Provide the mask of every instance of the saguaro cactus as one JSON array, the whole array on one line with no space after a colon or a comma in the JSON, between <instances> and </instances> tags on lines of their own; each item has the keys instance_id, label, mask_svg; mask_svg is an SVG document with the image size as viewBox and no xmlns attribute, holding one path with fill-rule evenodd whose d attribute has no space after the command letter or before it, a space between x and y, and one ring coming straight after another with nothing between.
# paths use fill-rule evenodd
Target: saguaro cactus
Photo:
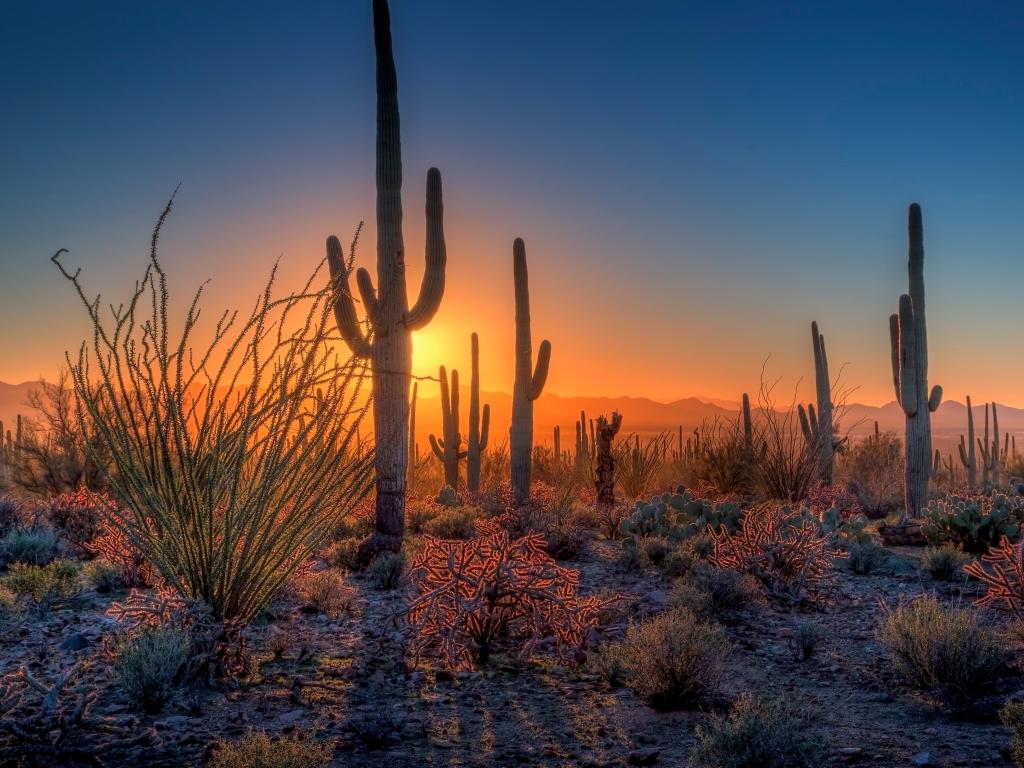
<instances>
[{"instance_id":1,"label":"saguaro cactus","mask_svg":"<svg viewBox=\"0 0 1024 768\"><path fill-rule=\"evenodd\" d=\"M467 486L469 491L474 493L479 490L482 453L486 450L489 432L490 409L488 404L483 405L481 420L479 372L479 343L477 335L474 331L471 335L471 373L467 457Z\"/></svg>"},{"instance_id":2,"label":"saguaro cactus","mask_svg":"<svg viewBox=\"0 0 1024 768\"><path fill-rule=\"evenodd\" d=\"M588 469L591 465L591 445L588 439L587 428L587 420L584 410L580 411L580 420L576 422L575 464L577 471L581 472Z\"/></svg>"},{"instance_id":3,"label":"saguaro cactus","mask_svg":"<svg viewBox=\"0 0 1024 768\"><path fill-rule=\"evenodd\" d=\"M442 439L438 440L433 434L428 435L432 450L444 468L445 485L457 492L459 473L458 469L459 461L467 456L466 452L460 451L462 439L459 429L459 379L457 370L452 371L450 389L448 376L444 366L440 366L439 371L442 417Z\"/></svg>"},{"instance_id":4,"label":"saguaro cactus","mask_svg":"<svg viewBox=\"0 0 1024 768\"><path fill-rule=\"evenodd\" d=\"M514 499L517 504L524 504L529 501L532 469L533 403L541 394L547 377L550 362L551 346L548 340L543 340L539 348L535 368L533 360L527 261L524 241L517 237L513 246L516 333L515 348L515 370L510 437L510 474Z\"/></svg>"},{"instance_id":5,"label":"saguaro cactus","mask_svg":"<svg viewBox=\"0 0 1024 768\"><path fill-rule=\"evenodd\" d=\"M894 386L897 399L906 416L905 451L905 516L920 517L927 502L927 493L932 459L930 413L936 411L941 402L942 388L936 385L928 391L928 358L923 270L924 258L922 217L919 205L915 203L910 206L908 216L908 259L909 293L901 295L899 301L899 313L890 316L891 360Z\"/></svg>"},{"instance_id":6,"label":"saguaro cactus","mask_svg":"<svg viewBox=\"0 0 1024 768\"><path fill-rule=\"evenodd\" d=\"M748 393L744 392L742 395L742 408L741 406L743 430L744 447L748 454L751 454L753 450L753 426L751 414L750 401Z\"/></svg>"},{"instance_id":7,"label":"saguaro cactus","mask_svg":"<svg viewBox=\"0 0 1024 768\"><path fill-rule=\"evenodd\" d=\"M560 426L556 425L553 428L553 454L556 465L561 465L562 461L560 430Z\"/></svg>"},{"instance_id":8,"label":"saguaro cactus","mask_svg":"<svg viewBox=\"0 0 1024 768\"><path fill-rule=\"evenodd\" d=\"M408 454L409 395L412 355L411 333L428 324L438 309L444 292L446 256L440 171L433 167L428 171L426 189L426 268L419 296L410 310L406 290L406 258L402 229L400 119L390 25L390 14L387 0L373 0L376 63L377 103L376 173L377 261L378 288L375 292L369 272L360 268L355 277L366 313L367 330L359 322L349 284L349 268L337 237L328 238L327 249L330 272L339 294L334 307L339 332L354 354L372 361L376 491L374 533L360 545L359 560L366 562L381 550L399 550L403 536Z\"/></svg>"},{"instance_id":9,"label":"saguaro cactus","mask_svg":"<svg viewBox=\"0 0 1024 768\"><path fill-rule=\"evenodd\" d=\"M603 416L598 416L595 434L596 476L595 486L598 504L608 506L614 505L615 461L611 448L613 439L621 427L622 417L620 413L614 411L610 421Z\"/></svg>"},{"instance_id":10,"label":"saguaro cactus","mask_svg":"<svg viewBox=\"0 0 1024 768\"><path fill-rule=\"evenodd\" d=\"M985 485L991 484L998 485L1001 477L1002 460L1000 453L1000 440L998 418L996 405L993 401L991 405L994 438L990 443L989 438L989 403L985 407L985 420L984 441L978 440L979 449L981 453L983 470L983 481Z\"/></svg>"},{"instance_id":11,"label":"saguaro cactus","mask_svg":"<svg viewBox=\"0 0 1024 768\"><path fill-rule=\"evenodd\" d=\"M976 487L977 481L977 465L975 449L975 431L971 397L966 395L968 433L966 440L962 434L960 438L959 449L960 460L966 470L968 487L972 489Z\"/></svg>"}]
</instances>

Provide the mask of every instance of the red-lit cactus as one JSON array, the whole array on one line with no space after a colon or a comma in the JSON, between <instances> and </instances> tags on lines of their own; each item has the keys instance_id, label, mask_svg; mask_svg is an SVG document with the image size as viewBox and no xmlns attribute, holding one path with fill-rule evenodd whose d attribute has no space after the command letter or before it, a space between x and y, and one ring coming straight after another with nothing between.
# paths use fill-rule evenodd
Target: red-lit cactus
<instances>
[{"instance_id":1,"label":"red-lit cactus","mask_svg":"<svg viewBox=\"0 0 1024 768\"><path fill-rule=\"evenodd\" d=\"M987 585L987 592L975 602L980 606L988 606L1011 613L1018 619L1024 619L1024 553L1021 548L1024 543L1013 544L1004 536L998 546L992 547L981 558L965 565L963 571Z\"/></svg>"}]
</instances>

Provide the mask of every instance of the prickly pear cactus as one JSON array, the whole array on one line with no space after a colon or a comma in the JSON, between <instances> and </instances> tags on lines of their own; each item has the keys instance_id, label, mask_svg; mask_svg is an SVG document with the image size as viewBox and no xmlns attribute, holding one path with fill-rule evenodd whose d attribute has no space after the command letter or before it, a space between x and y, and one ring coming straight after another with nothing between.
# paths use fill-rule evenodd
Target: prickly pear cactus
<instances>
[{"instance_id":1,"label":"prickly pear cactus","mask_svg":"<svg viewBox=\"0 0 1024 768\"><path fill-rule=\"evenodd\" d=\"M969 552L980 553L997 544L1004 536L1012 541L1017 541L1024 523L1024 500L1020 496L1003 494L997 492L986 495L968 496L948 494L942 499L932 501L926 512L923 530L927 539L932 542L953 542Z\"/></svg>"},{"instance_id":2,"label":"prickly pear cactus","mask_svg":"<svg viewBox=\"0 0 1024 768\"><path fill-rule=\"evenodd\" d=\"M674 493L667 493L654 497L648 502L638 502L630 515L620 523L620 531L627 539L658 536L674 541L687 539L710 528L714 530L724 527L732 534L738 529L743 513L739 506L730 502L714 504L708 501L692 497L681 485Z\"/></svg>"}]
</instances>

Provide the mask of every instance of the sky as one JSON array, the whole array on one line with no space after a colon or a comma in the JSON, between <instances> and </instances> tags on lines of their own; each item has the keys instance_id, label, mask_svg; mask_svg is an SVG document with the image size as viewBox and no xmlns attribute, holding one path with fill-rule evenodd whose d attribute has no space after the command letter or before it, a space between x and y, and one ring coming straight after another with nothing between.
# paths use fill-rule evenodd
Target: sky
<instances>
[{"instance_id":1,"label":"sky","mask_svg":"<svg viewBox=\"0 0 1024 768\"><path fill-rule=\"evenodd\" d=\"M813 381L810 320L819 321L833 370L861 403L892 401L887 318L906 289L906 207L917 200L924 210L931 383L943 384L947 398L1024 405L1024 304L1019 300L1024 226L1024 90L1024 5L992 2L803 3L553 0L391 0L403 133L405 230L412 294L422 273L423 195L427 167L439 166L444 180L448 272L445 299L432 324L414 336L414 373L430 374L442 363L468 370L469 332L480 333L483 389L510 392L513 368L512 240L525 238L530 270L534 344L547 337L554 347L547 391L565 395L642 395L665 401L692 395L728 398L757 389L763 365L773 379ZM329 233L348 240L360 220L367 220L358 262L374 271L374 84L370 2L48 2L5 0L0 18L0 380L13 383L54 374L88 332L81 306L48 259L60 246L91 288L113 302L127 295L145 265L151 228L174 187L181 187L161 243L162 258L180 302L208 278L207 307L249 306L277 258L287 279L297 280L316 266Z\"/></svg>"}]
</instances>

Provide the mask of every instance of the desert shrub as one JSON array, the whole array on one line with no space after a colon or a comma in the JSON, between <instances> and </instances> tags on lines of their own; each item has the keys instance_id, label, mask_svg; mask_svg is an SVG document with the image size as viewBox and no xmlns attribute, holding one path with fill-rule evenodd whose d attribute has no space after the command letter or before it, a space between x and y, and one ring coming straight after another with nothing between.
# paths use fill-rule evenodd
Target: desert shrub
<instances>
[{"instance_id":1,"label":"desert shrub","mask_svg":"<svg viewBox=\"0 0 1024 768\"><path fill-rule=\"evenodd\" d=\"M793 652L797 661L804 661L810 659L823 635L820 625L809 621L802 621L795 626L791 639Z\"/></svg>"},{"instance_id":2,"label":"desert shrub","mask_svg":"<svg viewBox=\"0 0 1024 768\"><path fill-rule=\"evenodd\" d=\"M332 744L316 742L301 734L297 734L273 740L263 730L248 734L238 742L233 743L218 741L209 757L209 768L327 768L331 761L334 749Z\"/></svg>"},{"instance_id":3,"label":"desert shrub","mask_svg":"<svg viewBox=\"0 0 1024 768\"><path fill-rule=\"evenodd\" d=\"M425 530L427 524L437 516L439 511L433 503L420 500L409 499L407 503L405 515L405 523L407 532L414 534L422 534Z\"/></svg>"},{"instance_id":4,"label":"desert shrub","mask_svg":"<svg viewBox=\"0 0 1024 768\"><path fill-rule=\"evenodd\" d=\"M766 505L748 511L739 530L734 534L723 528L713 534L715 550L709 561L718 567L734 569L752 575L760 581L769 596L794 602L807 598L815 598L824 580L831 570L837 551L832 548L833 535L823 532L818 524L787 507Z\"/></svg>"},{"instance_id":5,"label":"desert shrub","mask_svg":"<svg viewBox=\"0 0 1024 768\"><path fill-rule=\"evenodd\" d=\"M137 550L145 554L162 580L185 599L204 601L217 621L248 621L259 615L270 599L325 541L369 489L373 456L359 450L357 431L369 406L359 389L366 376L364 359L339 357L332 308L342 282L326 278L323 261L297 292L279 296L275 289L276 266L250 313L217 312L209 329L200 327L202 287L184 307L183 320L171 306L167 276L157 256L158 235L173 203L168 203L156 226L146 270L125 302L94 302L82 284L79 271L65 269L59 251L52 259L79 297L93 328L69 372L82 414L93 426L111 457L110 488L125 507L109 518Z\"/></svg>"},{"instance_id":6,"label":"desert shrub","mask_svg":"<svg viewBox=\"0 0 1024 768\"><path fill-rule=\"evenodd\" d=\"M0 498L0 537L6 537L9 533L22 525L23 521L22 513L23 509L22 503L16 499L10 496L4 496Z\"/></svg>"},{"instance_id":7,"label":"desert shrub","mask_svg":"<svg viewBox=\"0 0 1024 768\"><path fill-rule=\"evenodd\" d=\"M118 653L114 665L119 684L132 702L152 714L160 711L176 690L190 653L190 641L186 634L173 627L153 627L147 628L125 640Z\"/></svg>"},{"instance_id":8,"label":"desert shrub","mask_svg":"<svg viewBox=\"0 0 1024 768\"><path fill-rule=\"evenodd\" d=\"M757 455L752 442L747 440L741 424L738 420L719 420L704 426L697 434L698 447L688 463L689 473L696 479L708 482L724 492L745 495L753 490L757 481Z\"/></svg>"},{"instance_id":9,"label":"desert shrub","mask_svg":"<svg viewBox=\"0 0 1024 768\"><path fill-rule=\"evenodd\" d=\"M642 551L635 544L632 540L626 540L618 551L616 559L616 564L621 571L632 572L641 571L646 567L647 563L646 559Z\"/></svg>"},{"instance_id":10,"label":"desert shrub","mask_svg":"<svg viewBox=\"0 0 1024 768\"><path fill-rule=\"evenodd\" d=\"M1003 723L1011 732L1012 738L1010 752L1011 757L1018 768L1024 768L1024 702L1018 701L1008 701L1000 711L1000 718Z\"/></svg>"},{"instance_id":11,"label":"desert shrub","mask_svg":"<svg viewBox=\"0 0 1024 768\"><path fill-rule=\"evenodd\" d=\"M884 550L873 542L854 542L846 549L846 561L850 569L854 574L863 575L869 574L881 567L887 560L887 556Z\"/></svg>"},{"instance_id":12,"label":"desert shrub","mask_svg":"<svg viewBox=\"0 0 1024 768\"><path fill-rule=\"evenodd\" d=\"M952 542L968 552L981 553L998 544L1004 536L1013 542L1018 538L1024 519L1024 500L1020 497L994 493L965 496L950 493L939 499L931 501L925 513L924 533L931 543Z\"/></svg>"},{"instance_id":13,"label":"desert shrub","mask_svg":"<svg viewBox=\"0 0 1024 768\"><path fill-rule=\"evenodd\" d=\"M925 596L899 606L885 615L878 629L878 638L887 651L895 669L910 685L938 699L955 711L962 710L993 682L1007 658L1003 644L992 629L981 622L975 613L966 608L946 607L935 597Z\"/></svg>"},{"instance_id":14,"label":"desert shrub","mask_svg":"<svg viewBox=\"0 0 1024 768\"><path fill-rule=\"evenodd\" d=\"M660 435L642 443L638 435L633 435L613 445L616 473L616 484L628 499L639 499L649 492L662 470L666 453L668 435Z\"/></svg>"},{"instance_id":15,"label":"desert shrub","mask_svg":"<svg viewBox=\"0 0 1024 768\"><path fill-rule=\"evenodd\" d=\"M672 548L672 544L666 538L658 536L652 535L643 537L638 541L638 546L643 553L648 562L656 566L660 566Z\"/></svg>"},{"instance_id":16,"label":"desert shrub","mask_svg":"<svg viewBox=\"0 0 1024 768\"><path fill-rule=\"evenodd\" d=\"M705 563L698 563L682 581L689 584L694 588L707 596L710 611L715 614L744 607L757 600L760 596L759 582L752 576L729 568L721 568Z\"/></svg>"},{"instance_id":17,"label":"desert shrub","mask_svg":"<svg viewBox=\"0 0 1024 768\"><path fill-rule=\"evenodd\" d=\"M669 610L685 609L702 618L711 618L715 613L712 596L706 591L699 588L691 578L680 578L674 582L669 593L667 605Z\"/></svg>"},{"instance_id":18,"label":"desert shrub","mask_svg":"<svg viewBox=\"0 0 1024 768\"><path fill-rule=\"evenodd\" d=\"M54 605L78 595L80 591L79 574L75 564L67 561L54 561L45 566L17 563L10 566L9 573L3 582L4 586L19 598L27 601L34 609L45 614Z\"/></svg>"},{"instance_id":19,"label":"desert shrub","mask_svg":"<svg viewBox=\"0 0 1024 768\"><path fill-rule=\"evenodd\" d=\"M447 539L469 539L475 534L474 522L475 516L471 510L464 508L444 509L422 526L425 533L436 538Z\"/></svg>"},{"instance_id":20,"label":"desert shrub","mask_svg":"<svg viewBox=\"0 0 1024 768\"><path fill-rule=\"evenodd\" d=\"M677 579L689 573L695 562L694 552L687 541L674 546L663 558L661 564L661 570L668 579Z\"/></svg>"},{"instance_id":21,"label":"desert shrub","mask_svg":"<svg viewBox=\"0 0 1024 768\"><path fill-rule=\"evenodd\" d=\"M650 620L630 627L622 644L621 651L627 672L627 684L638 696L655 709L668 710L688 708L697 705L716 689L730 646L721 627L704 621L686 609L677 609L657 616Z\"/></svg>"},{"instance_id":22,"label":"desert shrub","mask_svg":"<svg viewBox=\"0 0 1024 768\"><path fill-rule=\"evenodd\" d=\"M962 568L965 573L985 584L988 590L976 603L980 606L985 606L1010 613L1020 620L1024 620L1024 554L1022 550L1024 543L1011 544L1009 540L1004 538L997 547L992 548L980 559L969 563Z\"/></svg>"},{"instance_id":23,"label":"desert shrub","mask_svg":"<svg viewBox=\"0 0 1024 768\"><path fill-rule=\"evenodd\" d=\"M846 478L846 488L856 499L863 513L873 519L883 518L901 508L903 503L902 493L903 481L903 453L901 441L894 433L884 432L850 445L842 457L838 470Z\"/></svg>"},{"instance_id":24,"label":"desert shrub","mask_svg":"<svg viewBox=\"0 0 1024 768\"><path fill-rule=\"evenodd\" d=\"M465 541L426 539L424 548L411 563L410 576L418 595L408 607L413 653L438 652L451 668L468 668L479 662L485 662L499 642L516 645L523 656L550 646L559 652L582 650L590 640L602 610L617 598L583 597L578 595L579 572L559 566L547 553L544 537L535 533L514 540L506 531Z\"/></svg>"},{"instance_id":25,"label":"desert shrub","mask_svg":"<svg viewBox=\"0 0 1024 768\"><path fill-rule=\"evenodd\" d=\"M393 589L400 583L405 570L406 556L403 552L382 552L373 560L367 571L368 576L374 588L380 590L386 590Z\"/></svg>"},{"instance_id":26,"label":"desert shrub","mask_svg":"<svg viewBox=\"0 0 1024 768\"><path fill-rule=\"evenodd\" d=\"M826 749L824 741L810 734L802 717L780 701L765 701L745 692L734 704L727 719L715 715L708 725L698 725L695 731L697 742L689 754L689 764L695 768L817 768L825 763Z\"/></svg>"},{"instance_id":27,"label":"desert shrub","mask_svg":"<svg viewBox=\"0 0 1024 768\"><path fill-rule=\"evenodd\" d=\"M296 587L297 594L304 605L331 618L336 618L347 612L352 611L356 595L356 591L345 583L339 574L329 569L315 573L305 574L299 577Z\"/></svg>"},{"instance_id":28,"label":"desert shrub","mask_svg":"<svg viewBox=\"0 0 1024 768\"><path fill-rule=\"evenodd\" d=\"M586 547L586 532L582 526L574 521L563 519L555 520L548 525L543 532L547 546L547 552L557 560L577 560L583 553Z\"/></svg>"},{"instance_id":29,"label":"desert shrub","mask_svg":"<svg viewBox=\"0 0 1024 768\"><path fill-rule=\"evenodd\" d=\"M359 538L346 538L334 542L328 547L325 553L325 559L329 565L350 571L359 570Z\"/></svg>"},{"instance_id":30,"label":"desert shrub","mask_svg":"<svg viewBox=\"0 0 1024 768\"><path fill-rule=\"evenodd\" d=\"M100 533L104 510L113 506L113 501L104 494L99 494L83 489L50 497L39 504L40 511L50 524L72 548L80 556L88 556L92 554L88 546Z\"/></svg>"},{"instance_id":31,"label":"desert shrub","mask_svg":"<svg viewBox=\"0 0 1024 768\"><path fill-rule=\"evenodd\" d=\"M125 586L121 576L121 568L105 560L95 559L84 564L82 571L83 579L92 589L101 594L110 593Z\"/></svg>"},{"instance_id":32,"label":"desert shrub","mask_svg":"<svg viewBox=\"0 0 1024 768\"><path fill-rule=\"evenodd\" d=\"M626 659L626 653L621 643L607 642L601 644L596 651L588 655L587 660L588 668L595 672L609 687L620 687L626 683L628 671Z\"/></svg>"},{"instance_id":33,"label":"desert shrub","mask_svg":"<svg viewBox=\"0 0 1024 768\"><path fill-rule=\"evenodd\" d=\"M3 621L20 613L21 607L14 592L0 582L0 621Z\"/></svg>"},{"instance_id":34,"label":"desert shrub","mask_svg":"<svg viewBox=\"0 0 1024 768\"><path fill-rule=\"evenodd\" d=\"M44 565L54 560L60 553L60 544L56 535L50 528L27 528L11 531L0 543L0 558L6 563L24 563L34 565Z\"/></svg>"},{"instance_id":35,"label":"desert shrub","mask_svg":"<svg viewBox=\"0 0 1024 768\"><path fill-rule=\"evenodd\" d=\"M939 581L952 581L964 578L963 568L971 559L955 545L948 543L938 547L929 547L924 550L920 566L933 578Z\"/></svg>"}]
</instances>

